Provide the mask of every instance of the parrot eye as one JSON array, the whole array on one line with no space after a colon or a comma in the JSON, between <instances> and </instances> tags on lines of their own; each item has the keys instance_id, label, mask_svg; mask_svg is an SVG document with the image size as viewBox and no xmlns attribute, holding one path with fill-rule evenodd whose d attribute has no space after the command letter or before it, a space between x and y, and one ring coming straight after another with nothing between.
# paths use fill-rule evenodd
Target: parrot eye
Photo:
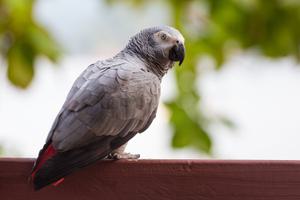
<instances>
[{"instance_id":1,"label":"parrot eye","mask_svg":"<svg viewBox=\"0 0 300 200\"><path fill-rule=\"evenodd\" d=\"M164 40L166 40L167 39L167 35L164 33L161 34L161 39Z\"/></svg>"}]
</instances>

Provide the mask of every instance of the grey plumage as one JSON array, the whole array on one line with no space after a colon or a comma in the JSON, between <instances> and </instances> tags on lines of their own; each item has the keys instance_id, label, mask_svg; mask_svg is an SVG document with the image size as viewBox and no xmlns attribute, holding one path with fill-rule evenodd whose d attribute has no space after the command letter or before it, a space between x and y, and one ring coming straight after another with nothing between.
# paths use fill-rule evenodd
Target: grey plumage
<instances>
[{"instance_id":1,"label":"grey plumage","mask_svg":"<svg viewBox=\"0 0 300 200\"><path fill-rule=\"evenodd\" d=\"M38 189L65 176L78 167L83 167L97 160L105 157L114 150L124 144L136 134L142 132L147 129L155 117L159 101L161 79L168 69L172 67L175 61L183 62L184 52L179 52L172 50L175 57L170 60L169 53L176 43L183 43L183 37L178 31L170 27L154 27L142 31L133 37L129 42L125 49L112 58L103 61L99 61L91 65L78 77L70 91L64 104L53 124L46 141L46 144L41 151L33 170L35 188ZM47 150L51 144L55 151L54 155L45 161L41 168L38 164L42 159L43 155ZM155 34L159 32L169 34L170 40L165 46L161 47L162 43ZM167 47L173 37L177 40Z\"/></svg>"},{"instance_id":2,"label":"grey plumage","mask_svg":"<svg viewBox=\"0 0 300 200\"><path fill-rule=\"evenodd\" d=\"M58 118L58 123L53 129L48 138L51 138L54 146L58 151L64 151L81 146L83 144L91 142L98 136L118 135L121 132L127 133L132 132L139 132L148 122L150 116L155 115L160 93L160 80L152 73L147 71L145 67L122 61L118 62L119 58L96 63L88 67L76 81L68 96L66 101Z\"/></svg>"}]
</instances>

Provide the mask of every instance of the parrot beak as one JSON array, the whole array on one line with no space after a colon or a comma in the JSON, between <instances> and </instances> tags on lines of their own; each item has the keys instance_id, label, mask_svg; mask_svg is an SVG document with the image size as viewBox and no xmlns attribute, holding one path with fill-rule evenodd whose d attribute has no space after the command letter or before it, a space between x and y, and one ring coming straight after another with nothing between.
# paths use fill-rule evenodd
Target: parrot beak
<instances>
[{"instance_id":1,"label":"parrot beak","mask_svg":"<svg viewBox=\"0 0 300 200\"><path fill-rule=\"evenodd\" d=\"M179 61L179 65L181 65L184 59L185 55L185 48L183 44L182 43L178 43L180 44L176 45L170 49L169 54L169 59L173 61Z\"/></svg>"}]
</instances>

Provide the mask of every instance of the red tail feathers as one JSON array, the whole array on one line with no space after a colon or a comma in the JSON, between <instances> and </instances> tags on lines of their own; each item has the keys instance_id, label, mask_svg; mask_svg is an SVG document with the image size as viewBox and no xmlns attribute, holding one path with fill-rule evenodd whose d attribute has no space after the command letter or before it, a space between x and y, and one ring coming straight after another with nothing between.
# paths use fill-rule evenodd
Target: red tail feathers
<instances>
[{"instance_id":1,"label":"red tail feathers","mask_svg":"<svg viewBox=\"0 0 300 200\"><path fill-rule=\"evenodd\" d=\"M34 171L33 171L31 175L31 176L33 180L36 173L42 166L47 160L56 154L56 151L52 145L53 144L49 144L47 148L44 151L39 157L37 160L36 166Z\"/></svg>"},{"instance_id":2,"label":"red tail feathers","mask_svg":"<svg viewBox=\"0 0 300 200\"><path fill-rule=\"evenodd\" d=\"M36 172L42 167L45 162L56 154L56 151L51 143L50 143L40 156L38 157L35 169L34 170L31 174L31 178L34 179ZM64 178L62 178L52 184L53 186L57 186L58 185L64 181Z\"/></svg>"},{"instance_id":3,"label":"red tail feathers","mask_svg":"<svg viewBox=\"0 0 300 200\"><path fill-rule=\"evenodd\" d=\"M54 186L57 186L64 181L64 178L62 178L57 181L51 184Z\"/></svg>"}]
</instances>

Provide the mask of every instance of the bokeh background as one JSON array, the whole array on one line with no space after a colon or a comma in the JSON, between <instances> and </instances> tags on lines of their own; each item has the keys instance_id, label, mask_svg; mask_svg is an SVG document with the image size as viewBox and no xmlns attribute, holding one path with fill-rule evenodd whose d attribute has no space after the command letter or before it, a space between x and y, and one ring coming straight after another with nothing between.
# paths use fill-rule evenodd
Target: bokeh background
<instances>
[{"instance_id":1,"label":"bokeh background","mask_svg":"<svg viewBox=\"0 0 300 200\"><path fill-rule=\"evenodd\" d=\"M300 159L300 65L300 2L296 0L271 0L267 1L253 0L165 0L130 0L126 1L110 0L106 1L96 0L81 1L75 0L0 0L0 136L1 156L35 157L42 146L54 119L76 77L90 64L100 59L111 57L123 48L131 36L143 28L159 25L167 25L174 26L182 32L186 39L187 57L182 67L177 67L165 76L162 83L162 96L157 118L146 132L137 136L129 143L127 151L141 154L142 158L210 158L233 159Z\"/></svg>"}]
</instances>

